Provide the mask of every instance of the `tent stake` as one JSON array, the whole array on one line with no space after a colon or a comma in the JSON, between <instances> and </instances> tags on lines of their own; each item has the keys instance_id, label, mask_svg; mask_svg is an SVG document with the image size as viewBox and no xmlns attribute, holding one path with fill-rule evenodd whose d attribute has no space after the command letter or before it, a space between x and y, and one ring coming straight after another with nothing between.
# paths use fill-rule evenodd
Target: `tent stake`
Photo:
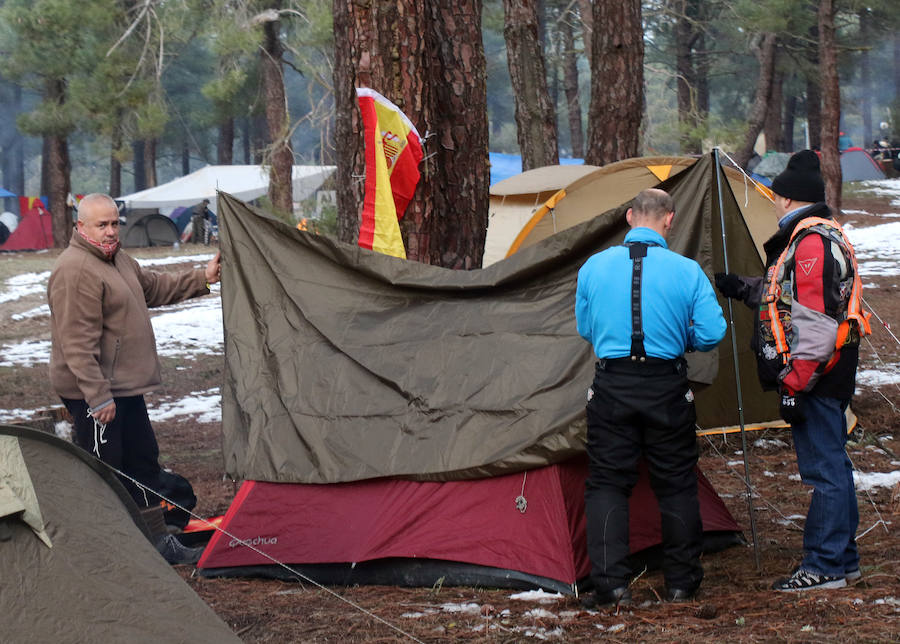
<instances>
[{"instance_id":1,"label":"tent stake","mask_svg":"<svg viewBox=\"0 0 900 644\"><path fill-rule=\"evenodd\" d=\"M743 455L744 471L748 508L754 552L754 556L757 572L761 572L761 566L757 532L752 496L753 490L750 478L749 458L746 435L738 354L732 302L731 298L726 298L728 305L728 313L733 356L741 439ZM720 222L722 233L722 243L725 273L729 273L729 268L725 227L723 192L721 178L723 172L719 157L719 148L715 146L714 150L716 181Z\"/></svg>"}]
</instances>

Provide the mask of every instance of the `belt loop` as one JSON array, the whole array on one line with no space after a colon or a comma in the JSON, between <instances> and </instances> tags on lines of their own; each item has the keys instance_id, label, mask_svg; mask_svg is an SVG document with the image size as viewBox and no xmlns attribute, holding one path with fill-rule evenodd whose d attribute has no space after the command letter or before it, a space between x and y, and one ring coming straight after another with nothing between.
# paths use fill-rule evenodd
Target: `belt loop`
<instances>
[{"instance_id":1,"label":"belt loop","mask_svg":"<svg viewBox=\"0 0 900 644\"><path fill-rule=\"evenodd\" d=\"M600 359L597 363L597 365L598 369L602 371L606 371L607 361L606 359Z\"/></svg>"}]
</instances>

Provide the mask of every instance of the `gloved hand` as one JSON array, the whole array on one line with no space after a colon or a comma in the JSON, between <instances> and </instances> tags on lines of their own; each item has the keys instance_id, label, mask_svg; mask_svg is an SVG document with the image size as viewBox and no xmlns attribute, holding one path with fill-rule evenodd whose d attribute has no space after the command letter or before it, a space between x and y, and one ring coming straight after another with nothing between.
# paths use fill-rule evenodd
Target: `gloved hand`
<instances>
[{"instance_id":1,"label":"gloved hand","mask_svg":"<svg viewBox=\"0 0 900 644\"><path fill-rule=\"evenodd\" d=\"M787 422L792 425L800 421L804 420L805 416L803 406L803 395L784 387L780 391L781 398L780 401L780 416Z\"/></svg>"},{"instance_id":2,"label":"gloved hand","mask_svg":"<svg viewBox=\"0 0 900 644\"><path fill-rule=\"evenodd\" d=\"M739 299L743 299L747 293L749 287L742 281L738 275L731 273L715 273L714 278L716 287L722 295L728 298Z\"/></svg>"}]
</instances>

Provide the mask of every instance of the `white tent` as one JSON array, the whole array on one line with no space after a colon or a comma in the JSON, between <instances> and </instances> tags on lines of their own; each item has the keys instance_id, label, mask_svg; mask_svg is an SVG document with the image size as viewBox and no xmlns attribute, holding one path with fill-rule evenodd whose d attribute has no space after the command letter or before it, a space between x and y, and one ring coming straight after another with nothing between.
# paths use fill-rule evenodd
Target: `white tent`
<instances>
[{"instance_id":1,"label":"white tent","mask_svg":"<svg viewBox=\"0 0 900 644\"><path fill-rule=\"evenodd\" d=\"M129 208L156 208L165 214L178 206L190 207L207 198L210 202L210 210L216 211L216 195L219 190L230 194L244 201L250 201L263 195L268 191L269 179L269 167L257 165L215 165L202 168L190 174L161 185L119 198ZM335 170L335 166L308 166L294 165L293 170L293 201L300 201L312 195Z\"/></svg>"}]
</instances>

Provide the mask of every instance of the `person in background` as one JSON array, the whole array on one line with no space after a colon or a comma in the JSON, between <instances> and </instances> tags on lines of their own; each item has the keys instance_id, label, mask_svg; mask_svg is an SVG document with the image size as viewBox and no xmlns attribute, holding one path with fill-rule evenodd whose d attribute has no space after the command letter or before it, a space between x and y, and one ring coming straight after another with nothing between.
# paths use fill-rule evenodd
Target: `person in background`
<instances>
[{"instance_id":1,"label":"person in background","mask_svg":"<svg viewBox=\"0 0 900 644\"><path fill-rule=\"evenodd\" d=\"M744 277L733 274L716 274L716 286L724 296L741 300L758 313L752 343L757 356L758 373L763 389L780 391L781 417L790 424L802 483L814 486L804 529L803 558L790 576L774 581L773 588L779 591L802 591L824 588L840 588L861 576L855 535L859 519L851 463L845 449L847 430L845 411L854 392L860 335L869 331L868 319L861 309L861 284L854 253L826 204L818 154L808 149L792 155L785 170L773 179L774 207L779 230L764 244L767 261L764 277Z\"/></svg>"},{"instance_id":2,"label":"person in background","mask_svg":"<svg viewBox=\"0 0 900 644\"><path fill-rule=\"evenodd\" d=\"M191 241L194 243L201 243L209 245L210 241L211 214L208 208L209 203L209 199L204 199L202 202L194 206L191 221Z\"/></svg>"},{"instance_id":3,"label":"person in background","mask_svg":"<svg viewBox=\"0 0 900 644\"><path fill-rule=\"evenodd\" d=\"M161 373L148 308L173 303L209 293L209 285L220 280L220 259L218 254L202 269L161 273L142 269L136 261L119 248L119 212L111 196L90 193L81 200L75 229L68 247L59 256L49 278L47 294L51 313L51 336L50 383L74 419L75 443L138 482L140 486L123 477L122 482L142 509L153 505L142 486L158 491L165 476L158 462L159 450L143 396L160 385ZM170 563L194 563L200 552L181 547L179 542L166 532L155 544Z\"/></svg>"},{"instance_id":4,"label":"person in background","mask_svg":"<svg viewBox=\"0 0 900 644\"><path fill-rule=\"evenodd\" d=\"M625 217L631 227L622 246L611 247L590 257L578 272L575 308L578 333L592 344L598 361L587 404L587 449L590 463L585 495L588 552L592 565L591 578L596 592L582 600L585 607L630 603L632 572L626 560L629 554L629 496L638 479L638 460L643 455L647 461L651 485L660 505L664 555L663 568L668 601L687 601L695 595L704 576L701 564L702 532L695 467L699 457L695 432L696 412L686 373L685 350L712 350L724 336L727 326L709 279L697 263L667 249L666 239L675 215L672 197L660 189L647 189L637 195Z\"/></svg>"}]
</instances>

